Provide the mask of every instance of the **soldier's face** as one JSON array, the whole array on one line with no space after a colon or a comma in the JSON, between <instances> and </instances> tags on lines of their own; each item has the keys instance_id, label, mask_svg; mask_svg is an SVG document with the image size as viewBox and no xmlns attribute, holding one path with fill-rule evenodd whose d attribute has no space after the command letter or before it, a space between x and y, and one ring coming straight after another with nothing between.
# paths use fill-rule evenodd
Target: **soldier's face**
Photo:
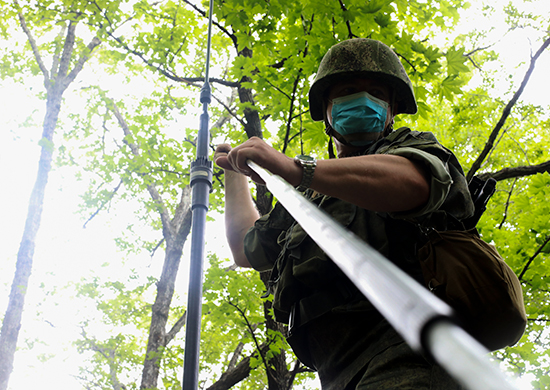
<instances>
[{"instance_id":1,"label":"soldier's face","mask_svg":"<svg viewBox=\"0 0 550 390\"><path fill-rule=\"evenodd\" d=\"M333 99L361 92L366 92L375 97L388 103L388 110L385 128L393 119L391 101L391 88L386 84L373 79L368 79L358 78L335 84L329 90L326 114L329 122L332 126L332 113Z\"/></svg>"}]
</instances>

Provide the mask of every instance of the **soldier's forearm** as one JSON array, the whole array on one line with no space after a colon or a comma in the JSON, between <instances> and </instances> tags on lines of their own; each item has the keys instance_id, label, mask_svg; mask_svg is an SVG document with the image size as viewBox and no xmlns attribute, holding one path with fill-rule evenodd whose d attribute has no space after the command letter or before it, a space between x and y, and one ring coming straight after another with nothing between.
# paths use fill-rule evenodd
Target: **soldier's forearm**
<instances>
[{"instance_id":1,"label":"soldier's forearm","mask_svg":"<svg viewBox=\"0 0 550 390\"><path fill-rule=\"evenodd\" d=\"M225 216L226 236L236 264L243 267L251 267L244 253L243 241L246 234L260 216L253 202L248 185L248 181L247 177L233 171L225 170L225 187L226 191L225 200Z\"/></svg>"}]
</instances>

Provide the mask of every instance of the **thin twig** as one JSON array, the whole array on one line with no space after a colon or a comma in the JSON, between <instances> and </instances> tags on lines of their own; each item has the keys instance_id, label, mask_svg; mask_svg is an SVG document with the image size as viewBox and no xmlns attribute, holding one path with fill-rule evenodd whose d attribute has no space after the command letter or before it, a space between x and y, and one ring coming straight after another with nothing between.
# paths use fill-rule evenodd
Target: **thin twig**
<instances>
[{"instance_id":1,"label":"thin twig","mask_svg":"<svg viewBox=\"0 0 550 390\"><path fill-rule=\"evenodd\" d=\"M164 237L160 240L159 241L155 247L151 252L151 253L150 257L152 258L155 254L158 249L162 244L165 240Z\"/></svg>"},{"instance_id":2,"label":"thin twig","mask_svg":"<svg viewBox=\"0 0 550 390\"><path fill-rule=\"evenodd\" d=\"M506 203L503 219L502 220L498 227L499 231L503 226L507 218L510 201L513 191L515 185L518 179L519 178L515 178L515 179L511 186L509 191L508 192L508 197Z\"/></svg>"},{"instance_id":3,"label":"thin twig","mask_svg":"<svg viewBox=\"0 0 550 390\"><path fill-rule=\"evenodd\" d=\"M292 122L294 107L294 103L296 99L296 93L299 82L301 79L302 69L300 68L297 75L293 86L292 97L290 101L289 115L287 123L287 128L284 141L282 152L284 154L289 143L289 138Z\"/></svg>"},{"instance_id":4,"label":"thin twig","mask_svg":"<svg viewBox=\"0 0 550 390\"><path fill-rule=\"evenodd\" d=\"M269 369L268 363L258 341L254 331L255 330L253 325L249 322L247 317L243 310L239 308L239 307L228 300L229 305L233 306L241 315L243 318L256 346L258 352L259 352L267 372L268 368Z\"/></svg>"},{"instance_id":5,"label":"thin twig","mask_svg":"<svg viewBox=\"0 0 550 390\"><path fill-rule=\"evenodd\" d=\"M348 31L348 39L352 39L358 37L354 34L353 34L349 20L346 20L346 24ZM339 0L339 2L340 6L343 12L348 11L348 10L342 1L343 0Z\"/></svg>"},{"instance_id":6,"label":"thin twig","mask_svg":"<svg viewBox=\"0 0 550 390\"><path fill-rule=\"evenodd\" d=\"M88 219L84 224L82 228L86 228L87 224L103 209L106 204L110 202L116 193L119 189L123 182L122 178L115 188L111 193L108 199L103 202L102 203L99 207Z\"/></svg>"},{"instance_id":7,"label":"thin twig","mask_svg":"<svg viewBox=\"0 0 550 390\"><path fill-rule=\"evenodd\" d=\"M531 264L537 256L541 253L544 248L550 241L550 235L548 235L545 240L543 244L539 247L535 253L528 261L524 267L522 271L518 277L521 282L524 275L527 271Z\"/></svg>"}]
</instances>

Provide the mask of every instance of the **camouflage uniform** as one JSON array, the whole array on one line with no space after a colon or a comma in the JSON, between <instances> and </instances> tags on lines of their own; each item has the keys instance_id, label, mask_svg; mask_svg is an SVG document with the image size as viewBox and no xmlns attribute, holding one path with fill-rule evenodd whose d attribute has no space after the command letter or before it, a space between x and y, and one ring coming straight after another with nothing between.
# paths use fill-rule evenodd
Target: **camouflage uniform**
<instances>
[{"instance_id":1,"label":"camouflage uniform","mask_svg":"<svg viewBox=\"0 0 550 390\"><path fill-rule=\"evenodd\" d=\"M273 269L274 293L274 312L278 321L288 323L290 314L294 311L294 320L289 342L303 363L318 370L324 389L342 389L378 358L401 373L400 365L393 360L407 358L416 368L417 377L405 371L402 376L394 374L387 377L392 380L427 380L438 370L434 380L449 380L437 367L433 367L422 358L413 354L400 337L325 254L292 218L281 205L277 204L271 213L262 217L245 237L245 253L252 266L259 271ZM405 127L394 132L371 147L368 153L383 153L403 156L423 163L431 173L431 195L428 203L421 209L406 213L383 214L364 209L332 197L317 195L312 200L317 205L416 279L422 283L421 273L415 254L420 239L418 224L444 229L453 227L454 221L464 219L472 214L473 208L463 173L456 159L449 151L438 144L431 133L412 132ZM440 389L452 389L448 383ZM379 370L382 374L388 374L387 369Z\"/></svg>"},{"instance_id":2,"label":"camouflage uniform","mask_svg":"<svg viewBox=\"0 0 550 390\"><path fill-rule=\"evenodd\" d=\"M260 272L272 269L271 279L274 289L273 307L277 321L289 324L289 342L299 359L306 365L317 370L324 390L363 389L454 389L458 387L441 369L412 352L402 339L370 303L293 219L281 204L276 204L271 213L260 218L247 234L244 241L245 253L251 265ZM421 239L419 225L445 230L473 213L473 206L462 169L453 154L438 143L431 133L414 132L407 128L402 128L375 142L364 154L391 154L405 157L423 164L430 175L430 196L427 204L418 209L400 213L379 213L364 209L336 198L315 194L310 189L307 194L314 203L418 281L423 282L415 251ZM322 74L323 64L334 62L330 50L323 60L317 79L310 93L310 106L313 119L322 119L323 115L319 108L324 103L311 98L323 94L335 81L330 72ZM396 102L400 112L416 112L416 105L410 84L395 77L386 80L398 92ZM380 77L379 73L364 72L352 72L353 77ZM384 64L384 56L377 51L378 62ZM351 55L342 57L349 63L355 61ZM352 41L347 41L347 47L356 43ZM348 68L345 77L352 77Z\"/></svg>"}]
</instances>

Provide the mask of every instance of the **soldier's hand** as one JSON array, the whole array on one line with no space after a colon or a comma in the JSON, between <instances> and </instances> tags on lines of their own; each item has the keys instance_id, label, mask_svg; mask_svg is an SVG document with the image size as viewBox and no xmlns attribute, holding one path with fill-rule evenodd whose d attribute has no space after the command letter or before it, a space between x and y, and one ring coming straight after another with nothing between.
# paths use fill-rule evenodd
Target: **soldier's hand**
<instances>
[{"instance_id":1,"label":"soldier's hand","mask_svg":"<svg viewBox=\"0 0 550 390\"><path fill-rule=\"evenodd\" d=\"M228 169L232 170L231 166L227 160L227 156L228 154L231 150L232 149L230 145L225 143L217 146L214 155L214 163L223 169Z\"/></svg>"},{"instance_id":2,"label":"soldier's hand","mask_svg":"<svg viewBox=\"0 0 550 390\"><path fill-rule=\"evenodd\" d=\"M221 157L216 160L216 163L223 168L232 170L251 177L252 180L260 184L265 184L261 178L247 165L247 161L251 160L272 173L280 176L293 185L299 185L302 175L302 168L294 163L293 159L277 151L260 138L253 137L242 144L230 149L227 158ZM226 151L227 147L220 149L220 152Z\"/></svg>"}]
</instances>

